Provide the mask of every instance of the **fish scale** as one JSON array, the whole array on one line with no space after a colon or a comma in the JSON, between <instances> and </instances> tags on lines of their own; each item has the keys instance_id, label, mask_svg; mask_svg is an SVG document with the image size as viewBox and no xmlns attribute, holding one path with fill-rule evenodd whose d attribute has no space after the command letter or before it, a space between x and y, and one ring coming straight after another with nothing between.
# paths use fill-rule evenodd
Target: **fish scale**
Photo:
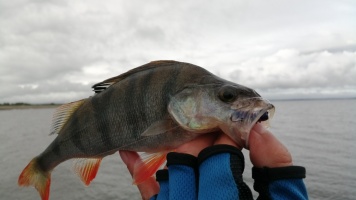
<instances>
[{"instance_id":1,"label":"fish scale","mask_svg":"<svg viewBox=\"0 0 356 200\"><path fill-rule=\"evenodd\" d=\"M100 165L102 158L121 150L154 153L153 158L139 166L134 175L135 182L139 183L152 175L163 161L168 152L200 135L221 130L241 146L247 144L248 133L261 116L269 110L274 109L273 105L263 99L252 89L217 77L203 68L187 63L172 61L155 61L131 70L118 76L110 78L92 86L96 95L61 106L54 115L52 133L59 133L53 142L38 156L32 159L22 172L19 178L19 185L24 186L34 185L43 200L49 199L50 173L59 163L69 159L77 159L73 168L87 186L95 177ZM245 105L242 110L236 105ZM242 120L230 120L237 117ZM247 114L252 112L257 114Z\"/></svg>"}]
</instances>

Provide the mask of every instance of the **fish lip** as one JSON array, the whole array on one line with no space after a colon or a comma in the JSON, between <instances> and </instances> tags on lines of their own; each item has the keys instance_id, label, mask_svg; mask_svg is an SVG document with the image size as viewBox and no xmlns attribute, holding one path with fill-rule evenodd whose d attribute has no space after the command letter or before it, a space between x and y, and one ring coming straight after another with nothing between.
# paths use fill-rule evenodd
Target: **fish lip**
<instances>
[{"instance_id":1,"label":"fish lip","mask_svg":"<svg viewBox=\"0 0 356 200\"><path fill-rule=\"evenodd\" d=\"M245 111L237 109L232 112L230 119L233 123L234 122L249 123L254 124L259 121L259 120L262 116L264 114L270 110L274 110L275 107L271 104L269 102L265 108L261 108L256 111L251 111L249 110ZM248 117L247 122L245 118L238 118L241 117ZM252 121L251 119L252 117Z\"/></svg>"},{"instance_id":2,"label":"fish lip","mask_svg":"<svg viewBox=\"0 0 356 200\"><path fill-rule=\"evenodd\" d=\"M258 123L261 116L267 112L268 112L268 119L265 121L269 121L273 116L275 109L274 105L268 102L263 108L258 109L254 111L242 111L238 109L234 110L231 115L231 118L230 118L234 125L234 134L239 134L242 140L245 141L244 147L247 149L249 148L248 145L248 141L250 132L253 126L257 123ZM245 119L237 120L236 115L239 116L244 115L248 117L248 119Z\"/></svg>"},{"instance_id":3,"label":"fish lip","mask_svg":"<svg viewBox=\"0 0 356 200\"><path fill-rule=\"evenodd\" d=\"M256 116L252 123L253 125L258 122L259 122L259 120L262 116L264 114L267 112L270 113L267 111L273 111L272 116L271 116L268 115L268 119L267 119L268 121L270 117L272 118L273 116L274 110L275 108L273 104L267 104L269 105L265 108L260 110Z\"/></svg>"}]
</instances>

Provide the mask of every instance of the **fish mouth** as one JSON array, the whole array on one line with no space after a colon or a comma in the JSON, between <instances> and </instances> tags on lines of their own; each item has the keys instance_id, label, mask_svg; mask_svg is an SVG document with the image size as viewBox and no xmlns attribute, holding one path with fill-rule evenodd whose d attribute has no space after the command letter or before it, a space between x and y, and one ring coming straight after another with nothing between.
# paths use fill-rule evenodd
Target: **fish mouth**
<instances>
[{"instance_id":1,"label":"fish mouth","mask_svg":"<svg viewBox=\"0 0 356 200\"><path fill-rule=\"evenodd\" d=\"M253 126L257 123L261 123L268 128L270 126L269 122L273 117L275 110L275 106L268 101L262 98L255 98L253 99L247 99L248 103L244 102L239 104L236 104L232 107L233 109L230 119L233 125L233 133L237 141L238 140L242 140L245 142L244 147L248 149L248 142L249 134ZM240 136L240 138L237 137Z\"/></svg>"}]
</instances>

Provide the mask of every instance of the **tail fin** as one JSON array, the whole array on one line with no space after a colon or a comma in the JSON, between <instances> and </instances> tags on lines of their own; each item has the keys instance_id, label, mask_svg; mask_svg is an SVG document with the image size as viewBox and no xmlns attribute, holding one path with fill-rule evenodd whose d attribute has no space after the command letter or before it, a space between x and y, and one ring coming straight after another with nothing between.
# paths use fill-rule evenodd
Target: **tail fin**
<instances>
[{"instance_id":1,"label":"tail fin","mask_svg":"<svg viewBox=\"0 0 356 200\"><path fill-rule=\"evenodd\" d=\"M36 158L35 158L30 161L30 162L25 168L20 175L18 181L18 185L21 186L34 186L38 191L40 195L42 200L47 200L49 199L50 181L50 172L45 172L41 170L39 166Z\"/></svg>"}]
</instances>

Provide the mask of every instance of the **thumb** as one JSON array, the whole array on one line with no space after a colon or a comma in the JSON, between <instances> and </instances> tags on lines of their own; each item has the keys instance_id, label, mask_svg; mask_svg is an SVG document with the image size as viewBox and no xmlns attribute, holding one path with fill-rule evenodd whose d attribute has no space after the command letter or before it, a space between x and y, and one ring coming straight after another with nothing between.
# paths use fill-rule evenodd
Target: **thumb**
<instances>
[{"instance_id":1,"label":"thumb","mask_svg":"<svg viewBox=\"0 0 356 200\"><path fill-rule=\"evenodd\" d=\"M292 165L292 159L291 155L286 147L268 130L261 124L257 123L252 129L249 136L249 141L250 157L252 164L256 167L283 167Z\"/></svg>"}]
</instances>

